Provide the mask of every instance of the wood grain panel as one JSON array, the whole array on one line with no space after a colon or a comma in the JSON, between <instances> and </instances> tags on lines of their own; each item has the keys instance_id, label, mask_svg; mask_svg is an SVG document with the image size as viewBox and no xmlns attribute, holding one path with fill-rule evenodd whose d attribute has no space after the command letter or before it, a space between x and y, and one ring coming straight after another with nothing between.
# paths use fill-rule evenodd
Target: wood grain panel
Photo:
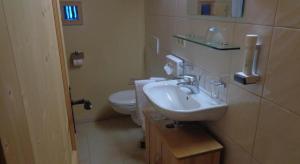
<instances>
[{"instance_id":1,"label":"wood grain panel","mask_svg":"<svg viewBox=\"0 0 300 164\"><path fill-rule=\"evenodd\" d=\"M159 119L158 115L153 109L149 108L144 110L146 121L146 137L149 141L148 147L146 147L149 158L147 163L154 164L220 164L220 153L223 148L224 147L213 138L207 134L203 128L195 127L181 127L167 128L166 125L174 122L170 120Z\"/></svg>"},{"instance_id":2,"label":"wood grain panel","mask_svg":"<svg viewBox=\"0 0 300 164\"><path fill-rule=\"evenodd\" d=\"M72 156L71 144L69 134L67 118L66 100L64 96L64 88L62 76L58 44L57 40L52 4L51 0L29 0L25 1L19 0L1 0L0 6L3 10L0 21L6 20L3 24L0 22L1 32L1 54L0 67L1 71L0 86L0 136L4 146L4 151L8 164L71 164ZM3 33L2 29L6 29L6 33Z\"/></svg>"},{"instance_id":3,"label":"wood grain panel","mask_svg":"<svg viewBox=\"0 0 300 164\"><path fill-rule=\"evenodd\" d=\"M22 100L22 94L18 79L17 71L15 67L15 64L13 52L5 15L2 0L0 0L0 48L1 52L0 54L1 58L0 63L0 125L0 136L3 148L3 152L5 156L7 163L12 164L16 164L20 163L25 164L34 164L33 150L31 144L31 140L25 112L24 107Z\"/></svg>"},{"instance_id":4,"label":"wood grain panel","mask_svg":"<svg viewBox=\"0 0 300 164\"><path fill-rule=\"evenodd\" d=\"M150 131L150 125L148 117L145 117L145 141L146 147L145 158L146 164L150 164L150 150L149 148L151 147L150 142L150 135L149 137Z\"/></svg>"},{"instance_id":5,"label":"wood grain panel","mask_svg":"<svg viewBox=\"0 0 300 164\"><path fill-rule=\"evenodd\" d=\"M158 134L155 126L150 125L150 147L149 151L150 157L150 164L162 164L162 142L159 135Z\"/></svg>"},{"instance_id":6,"label":"wood grain panel","mask_svg":"<svg viewBox=\"0 0 300 164\"><path fill-rule=\"evenodd\" d=\"M185 157L187 158L182 158L180 159L175 157L171 151L169 150L167 145L163 143L162 146L162 164L219 164L220 162L220 151L211 152L203 154L193 156Z\"/></svg>"}]
</instances>

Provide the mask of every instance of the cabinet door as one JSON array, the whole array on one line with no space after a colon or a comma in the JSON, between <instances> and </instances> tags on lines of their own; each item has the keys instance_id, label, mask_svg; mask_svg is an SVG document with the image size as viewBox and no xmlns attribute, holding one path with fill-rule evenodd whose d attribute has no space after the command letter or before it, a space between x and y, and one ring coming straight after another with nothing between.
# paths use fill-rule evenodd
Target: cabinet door
<instances>
[{"instance_id":1,"label":"cabinet door","mask_svg":"<svg viewBox=\"0 0 300 164\"><path fill-rule=\"evenodd\" d=\"M184 164L219 164L220 162L219 163L220 157L220 152L212 152L205 154L196 156L189 158L184 159Z\"/></svg>"},{"instance_id":2,"label":"cabinet door","mask_svg":"<svg viewBox=\"0 0 300 164\"><path fill-rule=\"evenodd\" d=\"M150 160L150 164L162 164L162 143L158 132L157 131L155 126L151 125L150 126L150 139L149 143L150 149L149 147Z\"/></svg>"},{"instance_id":3,"label":"cabinet door","mask_svg":"<svg viewBox=\"0 0 300 164\"><path fill-rule=\"evenodd\" d=\"M162 147L162 153L163 155L162 160L162 164L183 164L185 163L181 163L181 161L175 158L172 153L168 150L166 146L163 144Z\"/></svg>"},{"instance_id":4,"label":"cabinet door","mask_svg":"<svg viewBox=\"0 0 300 164\"><path fill-rule=\"evenodd\" d=\"M189 157L181 159L177 159L166 147L163 143L162 146L162 164L219 164L220 160L220 152L212 152L200 155L194 156Z\"/></svg>"}]
</instances>

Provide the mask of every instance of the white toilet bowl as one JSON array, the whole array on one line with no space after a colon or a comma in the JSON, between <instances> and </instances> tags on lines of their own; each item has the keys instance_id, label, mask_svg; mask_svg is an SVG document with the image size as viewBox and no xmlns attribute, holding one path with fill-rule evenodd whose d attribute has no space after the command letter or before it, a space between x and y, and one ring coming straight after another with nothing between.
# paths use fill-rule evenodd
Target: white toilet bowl
<instances>
[{"instance_id":1,"label":"white toilet bowl","mask_svg":"<svg viewBox=\"0 0 300 164\"><path fill-rule=\"evenodd\" d=\"M134 111L136 110L136 100L135 91L133 90L123 90L125 91L120 91L112 94L109 98L109 101L113 109L117 112L122 114L129 115Z\"/></svg>"},{"instance_id":2,"label":"white toilet bowl","mask_svg":"<svg viewBox=\"0 0 300 164\"><path fill-rule=\"evenodd\" d=\"M118 113L127 115L131 115L131 117L136 124L139 124L137 119L136 112L137 108L136 101L136 97L135 90L123 90L125 91L120 91L112 94L112 95L109 96L109 101L113 109Z\"/></svg>"}]
</instances>

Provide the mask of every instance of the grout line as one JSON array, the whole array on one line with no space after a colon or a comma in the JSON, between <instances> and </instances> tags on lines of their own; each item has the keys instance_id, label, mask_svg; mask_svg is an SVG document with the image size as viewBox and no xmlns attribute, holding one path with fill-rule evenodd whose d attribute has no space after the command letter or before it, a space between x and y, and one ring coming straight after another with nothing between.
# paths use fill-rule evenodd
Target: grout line
<instances>
[{"instance_id":1,"label":"grout line","mask_svg":"<svg viewBox=\"0 0 300 164\"><path fill-rule=\"evenodd\" d=\"M249 93L250 94L251 94L260 98L262 98L262 95L256 93L245 88L241 85L238 84L231 79L230 80L229 84L230 82L230 84L235 86L239 88L240 89L241 89Z\"/></svg>"},{"instance_id":2,"label":"grout line","mask_svg":"<svg viewBox=\"0 0 300 164\"><path fill-rule=\"evenodd\" d=\"M288 108L285 107L271 100L264 97L262 97L262 101L263 100L272 104L280 108L280 110L281 110L288 113L292 115L294 115L300 119L300 114L297 113Z\"/></svg>"},{"instance_id":3,"label":"grout line","mask_svg":"<svg viewBox=\"0 0 300 164\"><path fill-rule=\"evenodd\" d=\"M266 84L268 80L268 71L270 62L272 49L273 45L274 36L275 32L274 28L272 28L270 42L268 49L268 53L267 51L268 54L266 60L266 64L264 70L263 70L265 73L264 81L262 87L262 93L261 97L263 98L264 96L264 92Z\"/></svg>"},{"instance_id":4,"label":"grout line","mask_svg":"<svg viewBox=\"0 0 300 164\"><path fill-rule=\"evenodd\" d=\"M92 157L90 149L90 141L89 132L86 137L88 138L86 138L87 140L87 145L88 151L87 149L88 153L88 160L89 164L92 164Z\"/></svg>"},{"instance_id":5,"label":"grout line","mask_svg":"<svg viewBox=\"0 0 300 164\"><path fill-rule=\"evenodd\" d=\"M291 109L283 106L284 105L280 105L280 104L275 102L272 100L267 98L262 95L259 95L252 92L242 87L237 84L233 83L235 82L230 82L230 84L235 86L249 93L250 94L254 95L258 97L263 100L267 101L274 104L275 105L281 108L285 111L295 115L299 117L300 117L300 114L299 114L295 112Z\"/></svg>"},{"instance_id":6,"label":"grout line","mask_svg":"<svg viewBox=\"0 0 300 164\"><path fill-rule=\"evenodd\" d=\"M273 19L273 26L276 26L277 22L277 19L276 19L278 15L279 3L280 0L277 0L276 3L275 15Z\"/></svg>"},{"instance_id":7,"label":"grout line","mask_svg":"<svg viewBox=\"0 0 300 164\"><path fill-rule=\"evenodd\" d=\"M261 115L262 109L262 101L264 100L263 93L264 95L265 86L267 81L267 77L268 73L267 72L269 64L270 57L271 53L271 49L273 44L272 44L273 42L274 28L272 28L270 42L268 49L268 50L267 54L268 53L266 61L266 65L264 69L265 75L263 76L265 76L262 86L262 95L260 97L259 109L258 112L259 112L257 117L256 124L256 128L253 142L253 146L251 151L251 155L255 160L254 154L256 143L257 136L259 124L260 124Z\"/></svg>"},{"instance_id":8,"label":"grout line","mask_svg":"<svg viewBox=\"0 0 300 164\"><path fill-rule=\"evenodd\" d=\"M244 22L237 20L232 21L230 20L222 20L222 18L217 18L213 19L197 17L189 16L181 16L173 15L155 14L148 14L148 16L161 17L178 18L182 18L190 20L196 20L209 21L216 22L227 23L231 23L244 24L249 25L264 26L276 28L277 27L292 29L296 29L294 30L300 29L300 27L286 26L278 26L274 23L272 24L274 25L266 24L260 24L249 22ZM273 22L275 22L277 12L277 8L276 7L276 12L274 18L273 17L274 21ZM277 3L279 3L278 1Z\"/></svg>"},{"instance_id":9,"label":"grout line","mask_svg":"<svg viewBox=\"0 0 300 164\"><path fill-rule=\"evenodd\" d=\"M251 155L254 159L254 151L255 149L257 136L258 130L259 125L261 117L262 105L262 99L260 99L259 102L258 115L257 113L256 123L255 132L252 145Z\"/></svg>"},{"instance_id":10,"label":"grout line","mask_svg":"<svg viewBox=\"0 0 300 164\"><path fill-rule=\"evenodd\" d=\"M210 125L213 127L218 130L220 130L222 134L220 135L224 135L225 138L223 138L228 140L239 147L240 149L253 158L251 154L251 152L247 151L242 145L238 143L230 136L226 133L225 133L223 129L221 129L218 127L214 125ZM216 135L215 132L214 134ZM221 138L223 137L218 137Z\"/></svg>"}]
</instances>

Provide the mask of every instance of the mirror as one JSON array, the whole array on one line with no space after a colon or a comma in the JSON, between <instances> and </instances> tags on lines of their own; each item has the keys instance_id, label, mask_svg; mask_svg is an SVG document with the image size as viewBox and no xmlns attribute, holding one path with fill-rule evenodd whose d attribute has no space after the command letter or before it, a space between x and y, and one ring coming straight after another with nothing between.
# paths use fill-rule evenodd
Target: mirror
<instances>
[{"instance_id":1,"label":"mirror","mask_svg":"<svg viewBox=\"0 0 300 164\"><path fill-rule=\"evenodd\" d=\"M188 15L195 16L210 16L235 18L239 18L243 16L244 6L244 1L246 0L188 0Z\"/></svg>"}]
</instances>

